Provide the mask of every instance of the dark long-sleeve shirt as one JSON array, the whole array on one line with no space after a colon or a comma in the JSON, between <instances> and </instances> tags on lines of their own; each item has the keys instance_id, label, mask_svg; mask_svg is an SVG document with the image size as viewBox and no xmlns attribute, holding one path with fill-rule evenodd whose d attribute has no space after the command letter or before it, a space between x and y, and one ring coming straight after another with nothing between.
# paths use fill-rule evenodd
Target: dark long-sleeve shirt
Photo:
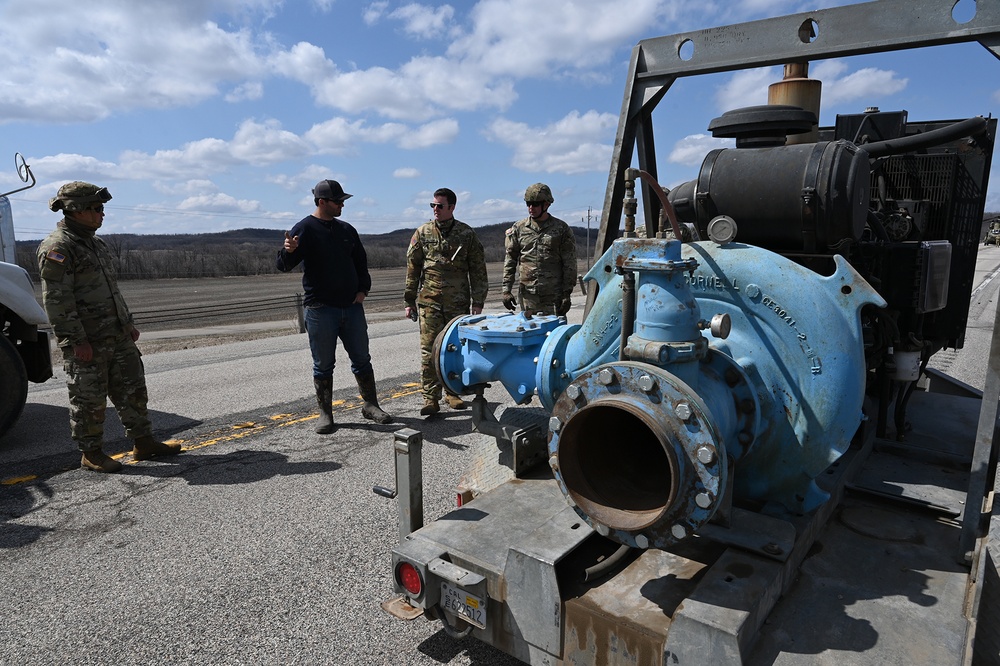
<instances>
[{"instance_id":1,"label":"dark long-sleeve shirt","mask_svg":"<svg viewBox=\"0 0 1000 666\"><path fill-rule=\"evenodd\" d=\"M290 254L283 248L279 251L275 265L281 272L288 272L304 261L303 284L305 305L328 305L338 307L347 307L353 303L358 292L368 292L371 287L371 279L368 269L366 252L355 227L336 218L331 221L325 221L311 215L302 219L289 232L292 237L298 236L298 249Z\"/></svg>"}]
</instances>

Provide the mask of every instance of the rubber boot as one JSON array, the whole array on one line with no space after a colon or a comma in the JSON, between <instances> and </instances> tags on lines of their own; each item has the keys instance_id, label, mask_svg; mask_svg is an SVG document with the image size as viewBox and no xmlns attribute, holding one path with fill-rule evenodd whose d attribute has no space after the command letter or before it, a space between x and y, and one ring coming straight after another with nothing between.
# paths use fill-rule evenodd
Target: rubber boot
<instances>
[{"instance_id":1,"label":"rubber boot","mask_svg":"<svg viewBox=\"0 0 1000 666\"><path fill-rule=\"evenodd\" d=\"M466 409L467 405L461 397L457 395L445 392L445 399L451 409L458 410Z\"/></svg>"},{"instance_id":2,"label":"rubber boot","mask_svg":"<svg viewBox=\"0 0 1000 666\"><path fill-rule=\"evenodd\" d=\"M334 432L335 428L332 413L332 378L320 378L314 377L314 383L319 411L319 419L315 428L315 432L321 434L328 434Z\"/></svg>"},{"instance_id":3,"label":"rubber boot","mask_svg":"<svg viewBox=\"0 0 1000 666\"><path fill-rule=\"evenodd\" d=\"M429 398L426 398L423 406L420 411L420 416L430 416L436 414L440 411L438 400Z\"/></svg>"},{"instance_id":4,"label":"rubber boot","mask_svg":"<svg viewBox=\"0 0 1000 666\"><path fill-rule=\"evenodd\" d=\"M181 446L179 443L169 444L157 441L150 435L138 437L134 440L134 447L132 451L133 459L137 461L146 460L154 457L176 455L181 452Z\"/></svg>"},{"instance_id":5,"label":"rubber boot","mask_svg":"<svg viewBox=\"0 0 1000 666\"><path fill-rule=\"evenodd\" d=\"M115 473L120 471L123 467L121 463L108 456L99 448L82 452L81 467L92 470L107 473Z\"/></svg>"},{"instance_id":6,"label":"rubber boot","mask_svg":"<svg viewBox=\"0 0 1000 666\"><path fill-rule=\"evenodd\" d=\"M378 403L374 372L371 371L367 373L355 376L362 400L364 401L361 412L364 417L380 424L387 424L392 423L393 419L390 415L380 408Z\"/></svg>"}]
</instances>

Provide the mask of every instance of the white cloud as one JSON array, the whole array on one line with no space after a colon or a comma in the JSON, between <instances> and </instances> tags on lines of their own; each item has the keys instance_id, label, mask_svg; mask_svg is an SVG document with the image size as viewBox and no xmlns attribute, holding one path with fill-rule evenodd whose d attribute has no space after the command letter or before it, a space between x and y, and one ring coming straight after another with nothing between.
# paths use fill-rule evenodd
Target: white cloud
<instances>
[{"instance_id":1,"label":"white cloud","mask_svg":"<svg viewBox=\"0 0 1000 666\"><path fill-rule=\"evenodd\" d=\"M247 120L240 124L231 144L231 152L234 158L248 165L260 166L303 157L312 153L308 144L294 133L282 129L278 120L269 120L263 123Z\"/></svg>"},{"instance_id":2,"label":"white cloud","mask_svg":"<svg viewBox=\"0 0 1000 666\"><path fill-rule=\"evenodd\" d=\"M132 179L176 177L177 174L209 176L239 165L264 166L311 154L311 149L307 143L293 133L283 130L277 120L269 120L262 123L248 120L240 124L231 142L215 138L206 138L184 144L181 148L160 150L152 154L131 150L124 151L121 156L120 170Z\"/></svg>"},{"instance_id":3,"label":"white cloud","mask_svg":"<svg viewBox=\"0 0 1000 666\"><path fill-rule=\"evenodd\" d=\"M401 167L394 170L393 175L394 178L403 179L409 179L421 177L421 173L419 169L411 167Z\"/></svg>"},{"instance_id":4,"label":"white cloud","mask_svg":"<svg viewBox=\"0 0 1000 666\"><path fill-rule=\"evenodd\" d=\"M357 137L364 124L363 121L350 122L343 118L336 117L313 126L303 135L305 139L315 146L320 154L336 154L341 155L346 154L353 150L357 143Z\"/></svg>"},{"instance_id":5,"label":"white cloud","mask_svg":"<svg viewBox=\"0 0 1000 666\"><path fill-rule=\"evenodd\" d=\"M42 173L47 179L58 180L81 180L105 182L111 180L117 180L121 178L119 166L113 162L103 161L93 157L76 154L60 153L56 155L27 160L37 178Z\"/></svg>"},{"instance_id":6,"label":"white cloud","mask_svg":"<svg viewBox=\"0 0 1000 666\"><path fill-rule=\"evenodd\" d=\"M315 164L309 164L297 173L292 175L286 174L270 174L265 177L265 181L273 183L289 191L300 191L311 192L311 188L321 180L332 179L344 182L343 175L323 165Z\"/></svg>"},{"instance_id":7,"label":"white cloud","mask_svg":"<svg viewBox=\"0 0 1000 666\"><path fill-rule=\"evenodd\" d=\"M247 101L258 100L262 98L264 93L263 83L259 82L246 82L237 86L225 96L225 101L233 103Z\"/></svg>"},{"instance_id":8,"label":"white cloud","mask_svg":"<svg viewBox=\"0 0 1000 666\"><path fill-rule=\"evenodd\" d=\"M523 200L510 200L495 198L489 198L476 205L466 209L465 213L468 219L485 219L495 221L508 221L517 220L526 217L526 209Z\"/></svg>"},{"instance_id":9,"label":"white cloud","mask_svg":"<svg viewBox=\"0 0 1000 666\"><path fill-rule=\"evenodd\" d=\"M443 143L451 142L458 134L458 122L452 119L442 119L428 123L415 129L400 123L387 123L379 125L369 126L362 121L348 121L340 116L315 125L305 133L304 138L313 145L320 153L335 154L350 154L357 151L358 145L364 142L377 144L394 143L404 149L424 148Z\"/></svg>"},{"instance_id":10,"label":"white cloud","mask_svg":"<svg viewBox=\"0 0 1000 666\"><path fill-rule=\"evenodd\" d=\"M382 18L389 3L385 1L378 1L371 3L362 10L362 18L365 23L370 26L375 24Z\"/></svg>"},{"instance_id":11,"label":"white cloud","mask_svg":"<svg viewBox=\"0 0 1000 666\"><path fill-rule=\"evenodd\" d=\"M425 148L445 143L450 143L459 135L459 123L453 119L443 119L430 122L417 128L413 131L405 133L400 139L399 146L405 149L412 149Z\"/></svg>"},{"instance_id":12,"label":"white cloud","mask_svg":"<svg viewBox=\"0 0 1000 666\"><path fill-rule=\"evenodd\" d=\"M676 143L667 158L669 162L689 166L699 166L708 152L717 148L733 147L736 142L732 139L722 139L703 134L694 134L683 138Z\"/></svg>"},{"instance_id":13,"label":"white cloud","mask_svg":"<svg viewBox=\"0 0 1000 666\"><path fill-rule=\"evenodd\" d=\"M307 66L288 70L290 76L310 86L317 103L352 114L374 111L386 117L399 120L427 120L450 110L472 111L485 108L506 109L516 98L512 82L504 80L492 81L475 67L438 57L421 56L413 58L397 70L380 67L342 72L329 60L317 61L311 49L302 49L309 57Z\"/></svg>"},{"instance_id":14,"label":"white cloud","mask_svg":"<svg viewBox=\"0 0 1000 666\"><path fill-rule=\"evenodd\" d=\"M573 174L606 170L612 153L612 145L601 141L612 141L618 120L615 115L590 111L583 114L573 111L560 120L545 127L531 127L526 124L502 119L494 121L485 131L488 139L502 143L513 149L512 165L524 171Z\"/></svg>"},{"instance_id":15,"label":"white cloud","mask_svg":"<svg viewBox=\"0 0 1000 666\"><path fill-rule=\"evenodd\" d=\"M657 0L634 0L624 12L620 4L601 0L583 0L541 4L536 0L479 0L470 12L472 24L466 34L449 46L448 55L463 61L474 63L480 72L492 75L548 78L555 68L583 69L607 62L623 43L630 44L640 37L649 36L649 30L669 9L670 4Z\"/></svg>"},{"instance_id":16,"label":"white cloud","mask_svg":"<svg viewBox=\"0 0 1000 666\"><path fill-rule=\"evenodd\" d=\"M194 104L218 94L220 84L239 83L257 76L263 67L251 33L245 30L226 31L209 19L210 3L110 2L99 5L73 6L63 3L54 11L26 10L24 3L8 3L0 7L0 68L6 73L0 88L0 117L5 121L21 120L67 122L91 121L105 118L116 111L146 108L167 108Z\"/></svg>"},{"instance_id":17,"label":"white cloud","mask_svg":"<svg viewBox=\"0 0 1000 666\"><path fill-rule=\"evenodd\" d=\"M260 202L249 200L239 200L227 194L216 192L218 193L201 195L185 199L178 204L177 208L182 211L191 211L221 213L255 213L261 211Z\"/></svg>"},{"instance_id":18,"label":"white cloud","mask_svg":"<svg viewBox=\"0 0 1000 666\"><path fill-rule=\"evenodd\" d=\"M193 179L179 182L164 182L158 181L153 184L155 190L164 194L190 196L214 193L218 191L218 187L213 181L206 179Z\"/></svg>"},{"instance_id":19,"label":"white cloud","mask_svg":"<svg viewBox=\"0 0 1000 666\"><path fill-rule=\"evenodd\" d=\"M848 66L843 60L833 59L814 64L810 69L809 77L822 81L821 105L824 109L859 100L876 102L902 91L908 84L908 78L901 78L895 71L872 68L863 68L847 75ZM767 104L769 85L780 81L783 75L780 66L744 70L736 73L716 91L716 101L719 108L724 111L747 106Z\"/></svg>"},{"instance_id":20,"label":"white cloud","mask_svg":"<svg viewBox=\"0 0 1000 666\"><path fill-rule=\"evenodd\" d=\"M863 99L867 103L876 103L904 90L908 84L908 78L900 78L896 72L869 67L860 69L852 73L844 75L848 68L845 62L838 60L820 62L811 70L811 76L823 81L823 85L821 102L823 106L835 106Z\"/></svg>"},{"instance_id":21,"label":"white cloud","mask_svg":"<svg viewBox=\"0 0 1000 666\"><path fill-rule=\"evenodd\" d=\"M453 27L452 22L454 15L454 8L449 5L443 5L439 7L432 7L415 3L409 3L391 12L387 17L402 21L404 25L404 31L408 34L425 39L430 39L444 35Z\"/></svg>"},{"instance_id":22,"label":"white cloud","mask_svg":"<svg viewBox=\"0 0 1000 666\"><path fill-rule=\"evenodd\" d=\"M749 106L767 104L767 86L781 79L781 68L767 67L744 70L736 73L724 84L717 89L715 97L718 108L723 111Z\"/></svg>"}]
</instances>

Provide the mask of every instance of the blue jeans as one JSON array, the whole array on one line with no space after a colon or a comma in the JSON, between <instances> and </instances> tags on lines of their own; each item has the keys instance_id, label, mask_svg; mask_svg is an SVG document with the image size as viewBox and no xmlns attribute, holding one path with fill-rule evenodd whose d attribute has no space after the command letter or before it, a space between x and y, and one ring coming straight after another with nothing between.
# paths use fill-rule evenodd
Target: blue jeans
<instances>
[{"instance_id":1,"label":"blue jeans","mask_svg":"<svg viewBox=\"0 0 1000 666\"><path fill-rule=\"evenodd\" d=\"M352 372L356 375L362 375L372 371L367 323L362 303L357 303L345 308L330 306L310 306L305 309L305 321L313 363L313 374L315 378L331 378L336 361L337 338L341 340L350 359Z\"/></svg>"}]
</instances>

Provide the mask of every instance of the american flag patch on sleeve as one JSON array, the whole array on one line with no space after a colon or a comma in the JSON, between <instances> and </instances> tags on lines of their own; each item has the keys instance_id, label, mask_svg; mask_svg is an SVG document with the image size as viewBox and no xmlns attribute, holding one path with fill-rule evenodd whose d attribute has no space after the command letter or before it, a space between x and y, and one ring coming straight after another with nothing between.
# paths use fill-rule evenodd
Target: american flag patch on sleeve
<instances>
[{"instance_id":1,"label":"american flag patch on sleeve","mask_svg":"<svg viewBox=\"0 0 1000 666\"><path fill-rule=\"evenodd\" d=\"M54 261L60 263L64 263L66 256L54 250L50 250L46 255L46 259Z\"/></svg>"}]
</instances>

